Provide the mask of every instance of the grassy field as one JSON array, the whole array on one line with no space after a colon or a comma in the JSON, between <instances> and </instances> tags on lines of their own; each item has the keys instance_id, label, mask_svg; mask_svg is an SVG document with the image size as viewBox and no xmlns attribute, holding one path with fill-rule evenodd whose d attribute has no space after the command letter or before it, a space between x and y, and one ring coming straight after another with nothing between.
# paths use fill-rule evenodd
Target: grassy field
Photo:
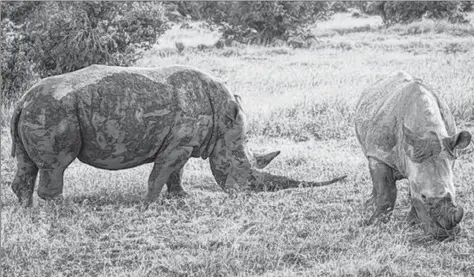
<instances>
[{"instance_id":1,"label":"grassy field","mask_svg":"<svg viewBox=\"0 0 474 277\"><path fill-rule=\"evenodd\" d=\"M474 38L469 25L456 28L438 23L424 23L422 33L401 26L377 31L373 28L323 27L317 43L311 49L269 48L251 46L200 51L186 48L182 55L159 56L152 52L139 61L137 65L149 67L180 63L194 66L210 72L226 81L232 91L242 96L244 109L248 116L251 134L250 147L256 151L282 150L282 154L266 169L270 172L308 180L324 180L347 173L347 180L328 187L312 189L296 189L270 193L243 193L232 197L222 192L213 180L207 161L194 159L185 166L184 187L191 196L180 199L163 198L144 211L142 201L146 191L146 181L151 170L150 165L114 172L99 170L76 161L65 171L65 203L56 206L46 203L34 195L34 208L20 209L9 186L14 174L15 164L10 155L9 118L13 109L4 106L2 111L1 162L2 166L1 265L4 276L474 276L474 145L465 150L455 168L455 181L458 200L466 210L461 233L454 241L438 242L424 236L420 227L408 227L404 220L409 205L406 181L399 182L399 195L392 219L389 223L365 227L364 222L370 215L362 208L372 189L366 162L354 134L352 119L355 105L362 90L379 78L394 71L403 70L424 80L440 91L455 116L458 126L474 131Z\"/></svg>"}]
</instances>

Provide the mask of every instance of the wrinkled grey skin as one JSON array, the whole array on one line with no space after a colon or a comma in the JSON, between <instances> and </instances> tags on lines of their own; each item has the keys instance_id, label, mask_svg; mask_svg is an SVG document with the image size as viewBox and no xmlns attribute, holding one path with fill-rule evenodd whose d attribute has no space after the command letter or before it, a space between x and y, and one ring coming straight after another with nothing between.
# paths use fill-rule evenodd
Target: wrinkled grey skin
<instances>
[{"instance_id":1,"label":"wrinkled grey skin","mask_svg":"<svg viewBox=\"0 0 474 277\"><path fill-rule=\"evenodd\" d=\"M280 152L259 156L252 155L246 144L246 120L240 104L240 98L231 94L222 82L198 70L183 66L171 66L160 68L129 68L94 65L78 71L43 79L30 89L19 102L12 118L13 155L17 157L17 172L11 187L23 205L31 206L36 176L39 170L39 186L37 192L42 199L60 199L63 191L63 174L68 165L76 158L85 163L101 169L116 170L129 168L148 163L155 163L149 178L147 200L152 201L158 197L166 182L169 194L185 195L181 183L183 167L190 157L209 158L212 172L219 186L228 191L251 189L258 191L279 189L302 186L322 186L341 180L346 176L326 182L301 182L259 171L271 162Z\"/></svg>"},{"instance_id":2,"label":"wrinkled grey skin","mask_svg":"<svg viewBox=\"0 0 474 277\"><path fill-rule=\"evenodd\" d=\"M466 131L457 132L453 117L447 106L435 92L425 84L404 72L399 72L377 82L364 91L357 105L355 117L355 128L358 139L369 162L369 168L373 183L372 197L367 204L373 203L375 210L368 223L388 214L393 210L397 195L396 180L407 178L409 182L412 205L409 217L411 222L421 221L425 232L441 239L459 231L459 227L455 228L463 218L463 208L456 205L453 178L453 169L456 150L467 147L471 139L471 134Z\"/></svg>"}]
</instances>

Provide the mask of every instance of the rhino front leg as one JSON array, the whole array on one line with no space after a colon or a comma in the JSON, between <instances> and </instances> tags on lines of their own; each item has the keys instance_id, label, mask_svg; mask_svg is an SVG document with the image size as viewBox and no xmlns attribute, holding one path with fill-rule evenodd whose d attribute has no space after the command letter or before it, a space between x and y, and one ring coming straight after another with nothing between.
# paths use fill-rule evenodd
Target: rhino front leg
<instances>
[{"instance_id":1,"label":"rhino front leg","mask_svg":"<svg viewBox=\"0 0 474 277\"><path fill-rule=\"evenodd\" d=\"M181 184L182 177L184 169L184 166L179 169L173 172L170 176L167 182L166 182L168 194L169 197L175 197L175 196L179 197L186 196L187 194Z\"/></svg>"},{"instance_id":2,"label":"rhino front leg","mask_svg":"<svg viewBox=\"0 0 474 277\"><path fill-rule=\"evenodd\" d=\"M396 180L393 169L384 163L377 160L373 158L369 158L369 168L372 179L373 185L372 198L368 202L372 201L374 206L374 210L373 214L369 220L368 219L368 224L372 224L378 219L386 219L392 211L394 207L397 195Z\"/></svg>"},{"instance_id":3,"label":"rhino front leg","mask_svg":"<svg viewBox=\"0 0 474 277\"><path fill-rule=\"evenodd\" d=\"M65 168L56 168L52 169L40 169L40 177L38 189L37 193L39 197L45 200L61 200L62 196L63 188L64 182L63 184L63 179Z\"/></svg>"},{"instance_id":4,"label":"rhino front leg","mask_svg":"<svg viewBox=\"0 0 474 277\"><path fill-rule=\"evenodd\" d=\"M186 162L188 161L191 156L193 148L191 147L180 147L174 149L170 151L166 151L161 154L157 156L154 166L149 178L148 183L148 193L146 198L148 202L155 201L158 197L165 183L171 179L172 183L175 184L177 175L179 176L178 182L181 178L179 171L181 171ZM172 189L176 189L175 185L171 185ZM180 183L179 188L182 190ZM168 189L170 186L168 184Z\"/></svg>"}]
</instances>

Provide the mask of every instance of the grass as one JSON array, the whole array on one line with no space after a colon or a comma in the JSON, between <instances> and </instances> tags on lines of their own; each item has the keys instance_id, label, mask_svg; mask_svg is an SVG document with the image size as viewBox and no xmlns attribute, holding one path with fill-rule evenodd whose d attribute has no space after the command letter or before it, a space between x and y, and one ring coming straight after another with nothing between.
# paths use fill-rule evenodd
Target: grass
<instances>
[{"instance_id":1,"label":"grass","mask_svg":"<svg viewBox=\"0 0 474 277\"><path fill-rule=\"evenodd\" d=\"M392 220L386 224L365 226L363 221L370 216L362 207L372 188L366 160L354 135L352 119L355 105L362 90L382 76L397 70L405 70L435 87L449 105L458 125L474 132L474 50L445 52L443 46L450 44L469 45L468 38L445 33L410 34L399 36L368 31L324 38L327 46L311 49L244 47L161 56L152 53L137 63L149 67L178 63L191 65L213 73L224 80L233 92L242 96L244 108L248 116L251 135L250 146L257 152L279 149L283 153L267 168L269 172L307 180L324 180L344 174L349 176L347 181L318 189L298 189L269 193L242 193L232 197L223 193L214 182L207 161L193 159L185 166L184 185L191 197L179 199L162 198L146 210L142 204L151 165L113 172L96 169L76 161L65 171L65 203L58 205L47 203L35 196L33 209L20 209L9 186L14 174L15 164L10 155L9 118L12 112L11 106L2 106L1 156L2 172L1 252L2 273L7 276L474 276L474 195L474 146L470 146L459 159L455 169L457 200L466 210L461 233L454 241L438 242L425 237L420 228L406 226L404 217L409 207L406 181L398 183L399 195ZM359 42L368 41L366 45L351 48L333 47L342 42ZM403 47L413 43L412 48Z\"/></svg>"}]
</instances>

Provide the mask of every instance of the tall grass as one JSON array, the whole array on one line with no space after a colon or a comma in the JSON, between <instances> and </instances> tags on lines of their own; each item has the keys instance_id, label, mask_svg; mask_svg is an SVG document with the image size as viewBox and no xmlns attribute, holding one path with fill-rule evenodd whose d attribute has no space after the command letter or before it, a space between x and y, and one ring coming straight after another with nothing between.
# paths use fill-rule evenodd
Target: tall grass
<instances>
[{"instance_id":1,"label":"tall grass","mask_svg":"<svg viewBox=\"0 0 474 277\"><path fill-rule=\"evenodd\" d=\"M370 215L362 208L372 189L366 161L354 136L352 118L359 95L367 86L386 74L402 69L422 79L438 90L461 126L474 126L473 108L474 104L473 49L463 52L429 51L418 53L401 48L377 47L370 43L362 48L287 49L283 51L259 47L234 48L161 57L150 55L138 62L140 66L161 66L175 63L192 65L212 73L225 81L233 93L243 96L243 106L249 120L251 148L258 152L280 149L283 153L267 168L270 172L304 180L323 180L344 174L349 175L348 180L332 186L315 189L297 189L270 193L227 195L220 190L213 180L207 161L195 159L186 164L183 182L191 197L179 199L161 198L145 210L142 199L146 191L146 181L152 165L114 172L96 169L76 161L66 169L64 195L67 201L60 205L46 203L35 196L35 206L30 209L19 209L15 197L9 187L14 171L14 161L10 156L9 118L12 112L11 105L2 108L1 136L2 188L1 269L4 276L472 276L474 272L472 257L474 253L474 186L474 147L459 158L455 171L457 200L466 210L461 233L454 241L441 243L425 237L419 228L406 226L404 217L409 208L408 191L405 182L400 182L396 208L389 223L365 226L364 222ZM399 38L399 44L417 40L416 50L429 43L434 36L410 36ZM363 33L349 35L359 39L376 37ZM451 43L466 43L462 37L449 37ZM333 44L345 38L334 36Z\"/></svg>"}]
</instances>

